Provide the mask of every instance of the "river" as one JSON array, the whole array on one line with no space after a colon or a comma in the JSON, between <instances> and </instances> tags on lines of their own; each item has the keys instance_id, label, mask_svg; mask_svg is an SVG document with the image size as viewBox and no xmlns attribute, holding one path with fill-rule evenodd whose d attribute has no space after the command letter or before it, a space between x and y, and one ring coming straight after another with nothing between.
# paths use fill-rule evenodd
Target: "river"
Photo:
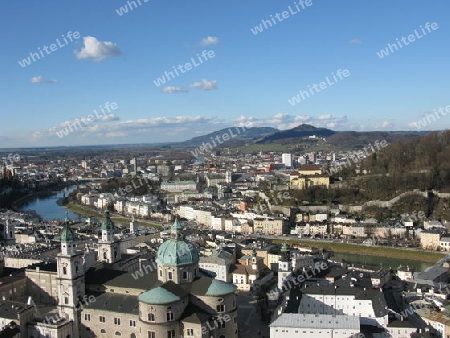
<instances>
[{"instance_id":1,"label":"river","mask_svg":"<svg viewBox=\"0 0 450 338\"><path fill-rule=\"evenodd\" d=\"M412 260L398 259L386 257L377 256L363 255L348 253L343 253L335 252L332 257L343 259L351 263L364 264L380 266L381 265L384 267L396 269L401 265L407 265L411 267L416 271L422 271L431 266L435 264L432 263Z\"/></svg>"},{"instance_id":2,"label":"river","mask_svg":"<svg viewBox=\"0 0 450 338\"><path fill-rule=\"evenodd\" d=\"M20 210L33 210L42 217L41 218L48 221L53 220L63 220L66 216L66 212L68 212L68 217L73 220L81 218L80 216L58 204L57 201L67 195L77 187L72 185L71 187L43 195L36 196L26 201L20 206ZM366 255L361 255L349 253L334 253L334 257L344 259L351 263L355 263L372 265L396 268L401 265L408 265L418 271L422 271L434 264L420 261L408 260Z\"/></svg>"},{"instance_id":3,"label":"river","mask_svg":"<svg viewBox=\"0 0 450 338\"><path fill-rule=\"evenodd\" d=\"M28 199L21 204L19 208L21 210L34 210L42 219L46 221L57 220L64 220L66 216L66 211L69 218L73 220L80 219L79 215L65 208L57 203L57 201L65 196L68 196L69 193L76 189L76 186L72 186L58 191L50 192L47 194L41 194Z\"/></svg>"}]
</instances>

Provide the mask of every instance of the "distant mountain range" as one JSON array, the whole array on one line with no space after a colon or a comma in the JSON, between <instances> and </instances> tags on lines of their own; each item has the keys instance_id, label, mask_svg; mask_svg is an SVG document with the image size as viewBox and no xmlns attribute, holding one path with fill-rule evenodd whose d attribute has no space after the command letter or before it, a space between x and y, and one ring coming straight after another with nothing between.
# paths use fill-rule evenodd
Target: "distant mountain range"
<instances>
[{"instance_id":1,"label":"distant mountain range","mask_svg":"<svg viewBox=\"0 0 450 338\"><path fill-rule=\"evenodd\" d=\"M211 143L218 136L220 141L222 141L223 135L226 134L228 135L230 141L227 141L226 146L230 146L231 140L235 145L236 141L252 141L259 138L279 132L279 130L274 128L268 127L253 127L249 128L241 127L232 127L223 129L201 136L195 137L189 140L178 143L172 144L170 146L192 147L197 147L205 143ZM246 142L238 142L242 144Z\"/></svg>"},{"instance_id":2,"label":"distant mountain range","mask_svg":"<svg viewBox=\"0 0 450 338\"><path fill-rule=\"evenodd\" d=\"M367 132L345 131L335 131L325 128L319 128L305 123L291 129L281 131L277 129L268 127L258 127L246 128L245 131L238 134L236 127L232 127L213 132L202 136L195 137L189 140L183 142L170 144L173 147L198 147L205 143L210 143L218 137L220 141L224 134L231 135L224 146L229 147L235 147L247 144L276 144L293 145L298 144L300 140L312 136L326 138L327 143L335 147L348 149L361 148L377 140L380 141L385 140L389 143L400 141L405 141L431 133L429 131L375 131Z\"/></svg>"}]
</instances>

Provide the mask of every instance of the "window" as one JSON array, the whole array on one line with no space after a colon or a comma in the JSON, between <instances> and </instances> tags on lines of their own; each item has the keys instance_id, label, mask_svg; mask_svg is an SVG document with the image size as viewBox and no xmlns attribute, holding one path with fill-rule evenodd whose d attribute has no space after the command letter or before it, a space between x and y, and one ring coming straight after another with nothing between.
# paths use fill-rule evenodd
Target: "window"
<instances>
[{"instance_id":1,"label":"window","mask_svg":"<svg viewBox=\"0 0 450 338\"><path fill-rule=\"evenodd\" d=\"M160 269L159 274L162 278L162 270L161 271Z\"/></svg>"},{"instance_id":2,"label":"window","mask_svg":"<svg viewBox=\"0 0 450 338\"><path fill-rule=\"evenodd\" d=\"M105 329L101 329L100 333L106 333L106 330Z\"/></svg>"},{"instance_id":3,"label":"window","mask_svg":"<svg viewBox=\"0 0 450 338\"><path fill-rule=\"evenodd\" d=\"M120 325L121 321L120 318L116 318L118 317L114 318L114 324L116 325Z\"/></svg>"},{"instance_id":4,"label":"window","mask_svg":"<svg viewBox=\"0 0 450 338\"><path fill-rule=\"evenodd\" d=\"M67 269L64 265L63 270L63 274L66 275L67 273Z\"/></svg>"},{"instance_id":5,"label":"window","mask_svg":"<svg viewBox=\"0 0 450 338\"><path fill-rule=\"evenodd\" d=\"M115 333L116 336L121 336L121 332L117 331Z\"/></svg>"},{"instance_id":6,"label":"window","mask_svg":"<svg viewBox=\"0 0 450 338\"><path fill-rule=\"evenodd\" d=\"M194 336L194 330L192 329L187 329L187 336Z\"/></svg>"},{"instance_id":7,"label":"window","mask_svg":"<svg viewBox=\"0 0 450 338\"><path fill-rule=\"evenodd\" d=\"M225 306L224 304L220 304L215 308L217 308L217 312L225 312Z\"/></svg>"},{"instance_id":8,"label":"window","mask_svg":"<svg viewBox=\"0 0 450 338\"><path fill-rule=\"evenodd\" d=\"M64 302L65 304L69 304L69 298L68 297L64 297Z\"/></svg>"},{"instance_id":9,"label":"window","mask_svg":"<svg viewBox=\"0 0 450 338\"><path fill-rule=\"evenodd\" d=\"M171 338L175 338L175 330L171 330L169 331L168 332L168 336L166 337Z\"/></svg>"},{"instance_id":10,"label":"window","mask_svg":"<svg viewBox=\"0 0 450 338\"><path fill-rule=\"evenodd\" d=\"M168 312L167 313L167 321L171 321L175 320L172 318L174 318L173 313L174 312L170 311Z\"/></svg>"},{"instance_id":11,"label":"window","mask_svg":"<svg viewBox=\"0 0 450 338\"><path fill-rule=\"evenodd\" d=\"M171 280L173 279L173 275L172 272L169 271L168 274L168 279Z\"/></svg>"},{"instance_id":12,"label":"window","mask_svg":"<svg viewBox=\"0 0 450 338\"><path fill-rule=\"evenodd\" d=\"M101 323L105 323L105 321L106 321L104 316L99 316L99 320Z\"/></svg>"},{"instance_id":13,"label":"window","mask_svg":"<svg viewBox=\"0 0 450 338\"><path fill-rule=\"evenodd\" d=\"M131 327L135 327L136 325L136 321L134 320L130 320L130 325Z\"/></svg>"},{"instance_id":14,"label":"window","mask_svg":"<svg viewBox=\"0 0 450 338\"><path fill-rule=\"evenodd\" d=\"M148 334L147 338L155 338L156 336L155 332L153 331L148 331L147 330Z\"/></svg>"},{"instance_id":15,"label":"window","mask_svg":"<svg viewBox=\"0 0 450 338\"><path fill-rule=\"evenodd\" d=\"M84 317L86 321L90 321L90 314L85 313Z\"/></svg>"},{"instance_id":16,"label":"window","mask_svg":"<svg viewBox=\"0 0 450 338\"><path fill-rule=\"evenodd\" d=\"M148 321L155 321L155 317L153 313L148 313Z\"/></svg>"},{"instance_id":17,"label":"window","mask_svg":"<svg viewBox=\"0 0 450 338\"><path fill-rule=\"evenodd\" d=\"M188 277L188 273L185 271L183 271L183 279L187 279Z\"/></svg>"}]
</instances>

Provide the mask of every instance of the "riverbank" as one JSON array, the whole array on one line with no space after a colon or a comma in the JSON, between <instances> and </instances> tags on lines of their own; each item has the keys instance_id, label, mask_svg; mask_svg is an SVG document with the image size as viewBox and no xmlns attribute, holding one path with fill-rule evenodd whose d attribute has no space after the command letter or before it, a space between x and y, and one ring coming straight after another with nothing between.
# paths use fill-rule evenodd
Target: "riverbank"
<instances>
[{"instance_id":1,"label":"riverbank","mask_svg":"<svg viewBox=\"0 0 450 338\"><path fill-rule=\"evenodd\" d=\"M297 244L311 247L311 246L325 249L329 251L362 255L367 255L400 259L421 261L425 262L434 263L445 257L445 253L425 251L410 249L402 249L386 247L379 247L344 243L324 242L295 239L275 239L274 243L281 243L286 242L290 244Z\"/></svg>"},{"instance_id":2,"label":"riverbank","mask_svg":"<svg viewBox=\"0 0 450 338\"><path fill-rule=\"evenodd\" d=\"M77 204L70 203L63 206L75 213L80 215L84 217L95 217L101 219L104 217L103 213L93 210L85 208ZM144 226L156 228L162 228L162 226L150 221L138 219L138 224ZM115 222L129 225L130 220L129 218L113 216L110 218Z\"/></svg>"}]
</instances>

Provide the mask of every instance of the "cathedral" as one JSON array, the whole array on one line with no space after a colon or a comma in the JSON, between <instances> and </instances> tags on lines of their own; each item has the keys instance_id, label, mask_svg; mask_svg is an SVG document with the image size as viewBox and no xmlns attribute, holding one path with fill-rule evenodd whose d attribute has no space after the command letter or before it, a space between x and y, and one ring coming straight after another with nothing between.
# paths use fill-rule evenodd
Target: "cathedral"
<instances>
[{"instance_id":1,"label":"cathedral","mask_svg":"<svg viewBox=\"0 0 450 338\"><path fill-rule=\"evenodd\" d=\"M196 247L184 238L182 226L177 218L172 225L170 238L160 245L157 253L156 264L139 264L140 274L128 269L115 269L118 263L126 260L125 254L121 254L119 244L114 235L114 224L107 211L101 229L102 234L98 244L97 265L93 266L86 257L86 251L77 250L77 238L67 222L61 234L61 252L57 258L58 309L59 317L46 323L46 327L57 326L58 337L131 337L156 338L203 337L226 338L238 337L236 294L236 285L213 279L209 273L199 268L199 256ZM41 323L39 334L47 334Z\"/></svg>"}]
</instances>

